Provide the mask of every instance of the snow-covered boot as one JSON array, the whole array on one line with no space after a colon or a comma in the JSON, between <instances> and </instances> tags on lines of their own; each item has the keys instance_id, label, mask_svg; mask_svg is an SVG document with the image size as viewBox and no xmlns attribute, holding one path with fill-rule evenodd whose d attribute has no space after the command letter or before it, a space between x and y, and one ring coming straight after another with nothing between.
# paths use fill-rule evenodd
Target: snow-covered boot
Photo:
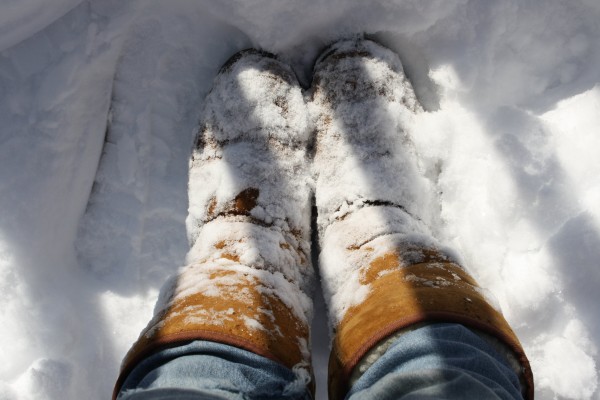
<instances>
[{"instance_id":1,"label":"snow-covered boot","mask_svg":"<svg viewBox=\"0 0 600 400\"><path fill-rule=\"evenodd\" d=\"M329 365L330 399L342 399L348 391L350 384L369 363L365 355L372 349L389 341L389 337L418 324L438 321L460 323L497 338L520 363L517 367L526 381L527 395L532 395L531 371L521 345L501 313L492 306L474 280L459 264L456 256L436 242L429 228L436 209L430 187L418 168L417 159L406 128L421 108L396 54L369 40L349 40L333 44L316 62L308 107L316 126L316 147L313 167L316 181L316 199L321 252L319 265L333 336L332 351Z\"/></svg>"},{"instance_id":2,"label":"snow-covered boot","mask_svg":"<svg viewBox=\"0 0 600 400\"><path fill-rule=\"evenodd\" d=\"M310 258L310 184L306 148L310 132L308 114L299 85L291 69L268 54L254 50L246 50L235 55L222 67L206 100L199 131L190 163L188 232L192 248L187 257L187 264L163 290L156 314L124 360L121 381L138 361L160 348L198 339L218 342L242 348L276 361L294 370L300 383L311 385L312 374L309 349L309 325L312 315L312 296L314 273Z\"/></svg>"}]
</instances>

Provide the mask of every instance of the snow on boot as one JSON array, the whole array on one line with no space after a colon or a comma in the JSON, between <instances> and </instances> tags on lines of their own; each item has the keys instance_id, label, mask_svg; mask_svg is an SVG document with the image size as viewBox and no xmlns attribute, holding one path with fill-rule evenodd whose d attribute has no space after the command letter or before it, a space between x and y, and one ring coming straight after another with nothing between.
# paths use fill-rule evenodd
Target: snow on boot
<instances>
[{"instance_id":1,"label":"snow on boot","mask_svg":"<svg viewBox=\"0 0 600 400\"><path fill-rule=\"evenodd\" d=\"M187 263L163 290L154 317L124 360L121 377L116 389L138 361L160 348L192 340L209 340L239 347L276 361L294 370L300 383L312 386L309 346L309 325L312 315L312 289L314 274L310 259L310 180L306 151L309 132L308 114L299 85L291 69L268 54L253 50L246 50L235 55L223 66L205 102L202 120L190 163L188 233L192 247L187 256Z\"/></svg>"},{"instance_id":2,"label":"snow on boot","mask_svg":"<svg viewBox=\"0 0 600 400\"><path fill-rule=\"evenodd\" d=\"M325 299L328 305L333 340L329 366L330 399L342 399L349 389L351 376L355 368L370 350L393 335L416 324L440 321L460 323L499 339L519 361L517 368L524 378L527 393L531 398L533 391L531 370L519 341L499 311L492 306L474 280L459 264L456 256L436 242L428 227L436 209L430 187L418 169L417 160L406 126L421 108L396 54L370 40L348 40L333 44L316 62L308 107L316 126L316 146L314 164L320 247L320 270Z\"/></svg>"}]
</instances>

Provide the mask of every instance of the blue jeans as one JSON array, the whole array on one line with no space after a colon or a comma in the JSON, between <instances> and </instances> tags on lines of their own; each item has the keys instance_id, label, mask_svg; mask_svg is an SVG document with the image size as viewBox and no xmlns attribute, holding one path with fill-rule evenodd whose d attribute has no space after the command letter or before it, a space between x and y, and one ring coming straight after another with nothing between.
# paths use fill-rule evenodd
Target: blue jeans
<instances>
[{"instance_id":1,"label":"blue jeans","mask_svg":"<svg viewBox=\"0 0 600 400\"><path fill-rule=\"evenodd\" d=\"M505 358L496 351L489 343L467 328L458 324L437 323L425 326L400 336L392 345L356 382L345 399L351 400L396 399L522 399L518 377ZM247 351L226 345L204 341L197 341L163 350L149 357L136 366L124 383L118 400L160 399L312 399L303 382L299 382L291 370L277 363Z\"/></svg>"}]
</instances>

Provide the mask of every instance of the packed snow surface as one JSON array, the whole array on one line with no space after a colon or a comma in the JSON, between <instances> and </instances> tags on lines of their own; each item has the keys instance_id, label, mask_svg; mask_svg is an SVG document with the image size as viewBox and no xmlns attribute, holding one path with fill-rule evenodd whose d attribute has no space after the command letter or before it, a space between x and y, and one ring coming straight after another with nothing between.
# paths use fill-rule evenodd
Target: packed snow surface
<instances>
[{"instance_id":1,"label":"packed snow surface","mask_svg":"<svg viewBox=\"0 0 600 400\"><path fill-rule=\"evenodd\" d=\"M432 230L444 244L456 250L483 287L489 289L523 342L535 372L537 399L599 399L598 374L600 331L600 263L600 3L596 0L487 1L483 0L280 1L108 0L10 0L0 3L0 357L0 399L108 399L123 355L149 320L161 286L183 264L189 248L186 234L188 163L203 101L222 62L241 48L256 47L275 53L292 66L304 86L310 86L312 65L321 51L334 40L365 32L398 53L424 111L417 114L407 128L424 175L437 194ZM321 301L317 303L313 347L320 398L325 398L327 339Z\"/></svg>"}]
</instances>

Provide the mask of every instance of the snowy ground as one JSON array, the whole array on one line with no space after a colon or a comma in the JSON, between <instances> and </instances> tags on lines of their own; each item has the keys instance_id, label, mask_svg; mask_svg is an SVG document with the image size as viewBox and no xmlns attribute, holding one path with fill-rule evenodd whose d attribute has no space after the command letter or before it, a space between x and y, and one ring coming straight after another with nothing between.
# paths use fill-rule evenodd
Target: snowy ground
<instances>
[{"instance_id":1,"label":"snowy ground","mask_svg":"<svg viewBox=\"0 0 600 400\"><path fill-rule=\"evenodd\" d=\"M600 3L596 0L487 1L483 0L278 1L108 0L6 0L0 8L0 399L108 399L122 357L149 318L161 284L182 262L188 249L184 221L187 210L187 168L192 136L203 99L219 66L235 51L254 45L276 53L293 65L303 84L309 85L311 65L321 49L334 39L365 31L400 54L426 112L419 115L412 131L425 171L439 189L440 224L434 228L440 237L460 251L473 273L496 297L524 344L534 367L538 399L597 399L600 332L600 205ZM324 398L324 382L327 339L321 311L313 337L320 398Z\"/></svg>"}]
</instances>

